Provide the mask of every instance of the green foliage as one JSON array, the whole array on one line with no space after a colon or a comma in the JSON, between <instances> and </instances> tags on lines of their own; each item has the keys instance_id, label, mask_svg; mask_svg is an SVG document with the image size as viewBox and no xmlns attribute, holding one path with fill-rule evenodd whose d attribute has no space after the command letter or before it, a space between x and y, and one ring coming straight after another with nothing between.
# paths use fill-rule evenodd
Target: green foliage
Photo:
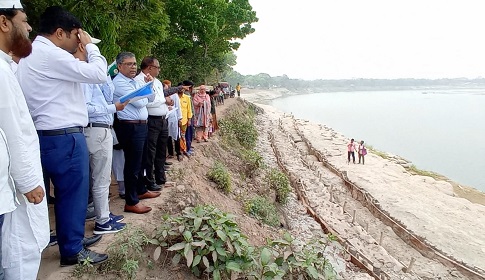
<instances>
[{"instance_id":1,"label":"green foliage","mask_svg":"<svg viewBox=\"0 0 485 280\"><path fill-rule=\"evenodd\" d=\"M249 150L243 149L240 154L242 161L243 159L244 165L244 172L246 176L252 177L256 170L264 166L263 157L257 151L253 150Z\"/></svg>"},{"instance_id":2,"label":"green foliage","mask_svg":"<svg viewBox=\"0 0 485 280\"><path fill-rule=\"evenodd\" d=\"M431 177L435 179L443 179L443 176L434 172L418 169L415 165L411 165L411 166L406 168L406 170L407 170L413 174Z\"/></svg>"},{"instance_id":3,"label":"green foliage","mask_svg":"<svg viewBox=\"0 0 485 280\"><path fill-rule=\"evenodd\" d=\"M243 235L234 220L235 216L223 212L211 206L198 206L194 208L186 208L180 217L164 217L164 221L155 231L154 238L151 243L155 244L175 253L171 263L177 264L184 258L186 264L197 277L203 274L211 274L213 279L221 279L224 275L228 275L233 271L241 271L248 266L251 262L249 255L247 237Z\"/></svg>"},{"instance_id":4,"label":"green foliage","mask_svg":"<svg viewBox=\"0 0 485 280\"><path fill-rule=\"evenodd\" d=\"M175 81L181 81L189 78L198 83L202 82L216 70L219 74L230 70L234 63L231 57L240 44L234 40L241 39L254 32L251 24L258 20L255 13L247 0L226 1L222 0L173 0L169 1L151 0L91 0L87 1L69 0L23 0L24 5L35 36L38 29L39 17L47 6L59 5L72 12L83 24L83 28L93 36L103 40L99 45L102 54L111 62L121 50L134 52L139 62L146 55L153 55L159 58L162 67L160 75Z\"/></svg>"},{"instance_id":5,"label":"green foliage","mask_svg":"<svg viewBox=\"0 0 485 280\"><path fill-rule=\"evenodd\" d=\"M225 193L229 193L231 190L231 179L229 174L226 168L222 163L218 162L216 162L207 174L208 178L216 183L220 189L224 191Z\"/></svg>"},{"instance_id":6,"label":"green foliage","mask_svg":"<svg viewBox=\"0 0 485 280\"><path fill-rule=\"evenodd\" d=\"M239 145L247 149L253 149L256 145L258 134L256 127L254 123L255 112L251 107L247 107L242 110L234 110L227 114L224 118L220 120L220 130L223 137L225 141L231 145Z\"/></svg>"},{"instance_id":7,"label":"green foliage","mask_svg":"<svg viewBox=\"0 0 485 280\"><path fill-rule=\"evenodd\" d=\"M298 247L290 234L285 233L282 240L270 241L268 245L256 248L249 245L246 237L240 231L239 227L234 221L234 216L220 211L212 206L200 206L193 208L186 208L180 217L164 217L162 224L158 226L150 243L157 245L154 255L156 262L160 255L161 247L175 253L172 259L172 263L177 264L183 259L185 264L198 277L205 275L210 279L232 279L239 277L238 279L280 279L284 277L291 279L335 279L335 273L330 265L323 256L329 241L320 240L304 245L301 250L293 249Z\"/></svg>"},{"instance_id":8,"label":"green foliage","mask_svg":"<svg viewBox=\"0 0 485 280\"><path fill-rule=\"evenodd\" d=\"M284 204L287 202L288 196L291 191L291 187L287 176L282 172L277 169L272 168L268 173L266 177L267 182L271 189L275 190L276 194L276 201L280 203Z\"/></svg>"},{"instance_id":9,"label":"green foliage","mask_svg":"<svg viewBox=\"0 0 485 280\"><path fill-rule=\"evenodd\" d=\"M144 251L145 246L149 244L150 240L142 229L138 228L132 228L128 226L126 229L116 235L116 240L110 244L107 250L109 257L108 261L98 266L93 266L88 262L77 265L73 273L74 276L80 278L86 275L101 275L105 274L116 275L124 279L136 279L141 260L145 260Z\"/></svg>"},{"instance_id":10,"label":"green foliage","mask_svg":"<svg viewBox=\"0 0 485 280\"><path fill-rule=\"evenodd\" d=\"M279 217L275 205L270 201L264 197L260 196L256 196L251 199L245 203L245 208L246 212L266 224L273 226L279 226L280 224Z\"/></svg>"}]
</instances>

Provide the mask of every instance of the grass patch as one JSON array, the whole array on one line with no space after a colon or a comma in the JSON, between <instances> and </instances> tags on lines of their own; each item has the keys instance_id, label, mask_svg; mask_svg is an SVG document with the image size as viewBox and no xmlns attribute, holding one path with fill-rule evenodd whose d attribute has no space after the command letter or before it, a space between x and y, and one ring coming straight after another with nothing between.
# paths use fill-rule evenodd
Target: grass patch
<instances>
[{"instance_id":1,"label":"grass patch","mask_svg":"<svg viewBox=\"0 0 485 280\"><path fill-rule=\"evenodd\" d=\"M271 226L275 226L275 227L280 225L279 217L274 203L270 201L264 197L260 196L256 196L251 199L245 203L245 211L254 217L262 222Z\"/></svg>"},{"instance_id":2,"label":"grass patch","mask_svg":"<svg viewBox=\"0 0 485 280\"><path fill-rule=\"evenodd\" d=\"M116 276L122 279L136 279L137 273L139 269L141 262L146 259L143 250L150 240L143 229L139 228L132 228L127 225L127 228L121 232L117 234L115 241L111 244L109 246L107 250L109 257L108 261L98 266L94 266L87 262L79 264L76 266L73 272L73 276L79 278L86 278L93 279L92 276L97 275L105 275Z\"/></svg>"},{"instance_id":3,"label":"grass patch","mask_svg":"<svg viewBox=\"0 0 485 280\"><path fill-rule=\"evenodd\" d=\"M207 174L208 178L217 184L218 188L225 192L225 193L229 193L231 190L231 179L228 171L224 165L220 162L216 162L212 167Z\"/></svg>"},{"instance_id":4,"label":"grass patch","mask_svg":"<svg viewBox=\"0 0 485 280\"><path fill-rule=\"evenodd\" d=\"M411 165L411 166L405 168L406 170L415 175L428 176L438 180L444 179L445 177L441 175L431 171L422 170L417 168L415 165Z\"/></svg>"},{"instance_id":5,"label":"grass patch","mask_svg":"<svg viewBox=\"0 0 485 280\"><path fill-rule=\"evenodd\" d=\"M253 176L258 169L264 167L263 157L256 151L255 150L251 150L243 149L240 154L240 156L243 161L244 165L243 169L246 176L251 177Z\"/></svg>"},{"instance_id":6,"label":"grass patch","mask_svg":"<svg viewBox=\"0 0 485 280\"><path fill-rule=\"evenodd\" d=\"M254 122L255 115L255 111L249 107L245 107L241 109L236 109L228 113L224 118L220 120L220 124L219 124L222 137L224 142L233 147L236 144L241 146L247 149L252 149L255 147L258 135Z\"/></svg>"},{"instance_id":7,"label":"grass patch","mask_svg":"<svg viewBox=\"0 0 485 280\"><path fill-rule=\"evenodd\" d=\"M366 149L376 155L379 156L384 159L388 159L390 158L388 154L384 152L380 151L376 149L372 146L367 144L365 144Z\"/></svg>"},{"instance_id":8,"label":"grass patch","mask_svg":"<svg viewBox=\"0 0 485 280\"><path fill-rule=\"evenodd\" d=\"M273 168L267 173L266 180L271 189L275 190L276 194L276 200L277 202L282 204L286 204L288 197L288 196L291 191L291 187L288 178L284 173L277 169Z\"/></svg>"}]
</instances>

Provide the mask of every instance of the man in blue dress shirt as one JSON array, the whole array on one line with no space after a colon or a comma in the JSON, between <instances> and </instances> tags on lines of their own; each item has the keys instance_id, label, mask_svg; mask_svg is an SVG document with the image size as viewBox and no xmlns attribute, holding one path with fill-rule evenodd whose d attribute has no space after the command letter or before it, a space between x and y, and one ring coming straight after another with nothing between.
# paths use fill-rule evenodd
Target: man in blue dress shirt
<instances>
[{"instance_id":1,"label":"man in blue dress shirt","mask_svg":"<svg viewBox=\"0 0 485 280\"><path fill-rule=\"evenodd\" d=\"M127 224L121 223L124 217L111 214L109 208L109 189L111 182L111 170L113 150L113 138L111 132L113 121L113 114L117 111L123 110L129 101L122 103L119 102L113 103L113 98L114 86L109 75L105 84L89 84L83 83L82 86L88 112L89 121L88 125L84 130L89 153L90 171L90 190L92 194L94 205L94 211L96 215L95 227L93 232L98 235L119 232L125 228ZM74 56L82 61L87 61L87 52L83 45L79 44L77 51ZM91 38L93 43L97 44L101 40L95 38Z\"/></svg>"},{"instance_id":2,"label":"man in blue dress shirt","mask_svg":"<svg viewBox=\"0 0 485 280\"><path fill-rule=\"evenodd\" d=\"M89 185L89 156L83 129L88 123L88 115L82 89L80 83L106 83L107 62L89 37L81 28L81 23L71 14L60 7L48 7L40 17L39 34L34 41L32 54L20 61L17 72L17 77L22 88L39 137L43 172L53 181L56 200L55 205L56 229L61 259L61 266L71 265L86 261L95 265L107 260L108 255L97 253L85 248L83 241ZM76 52L79 42L87 49L88 63L75 59L72 54Z\"/></svg>"},{"instance_id":3,"label":"man in blue dress shirt","mask_svg":"<svg viewBox=\"0 0 485 280\"><path fill-rule=\"evenodd\" d=\"M158 197L161 192L156 192L148 191L145 186L142 166L142 161L144 154L144 148L147 135L147 124L148 112L146 107L148 103L154 101L154 96L147 98L143 98L130 103L126 106L124 110L118 112L119 126L115 127L116 134L124 152L125 158L124 172L125 188L125 204L124 211L142 214L151 211L151 207L145 206L138 200ZM134 54L129 52L123 52L117 55L116 61L119 73L112 81L115 87L114 100L117 101L123 96L141 87L141 84L134 80L137 70L137 62ZM152 76L148 75L144 78L146 82L153 80Z\"/></svg>"}]
</instances>

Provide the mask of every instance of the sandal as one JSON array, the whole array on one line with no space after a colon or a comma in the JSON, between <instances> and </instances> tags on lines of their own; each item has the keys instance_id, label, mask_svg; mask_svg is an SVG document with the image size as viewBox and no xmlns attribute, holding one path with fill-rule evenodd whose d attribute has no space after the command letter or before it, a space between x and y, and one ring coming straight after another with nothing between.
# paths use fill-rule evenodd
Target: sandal
<instances>
[{"instance_id":1,"label":"sandal","mask_svg":"<svg viewBox=\"0 0 485 280\"><path fill-rule=\"evenodd\" d=\"M177 159L179 162L183 161L183 156L181 155L177 155Z\"/></svg>"}]
</instances>

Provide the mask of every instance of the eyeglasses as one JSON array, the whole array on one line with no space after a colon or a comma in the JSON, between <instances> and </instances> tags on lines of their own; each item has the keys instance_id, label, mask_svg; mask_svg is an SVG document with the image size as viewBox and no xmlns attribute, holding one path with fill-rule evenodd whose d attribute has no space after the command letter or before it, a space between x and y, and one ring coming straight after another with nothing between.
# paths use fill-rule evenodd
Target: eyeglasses
<instances>
[{"instance_id":1,"label":"eyeglasses","mask_svg":"<svg viewBox=\"0 0 485 280\"><path fill-rule=\"evenodd\" d=\"M135 62L129 62L125 63L122 63L122 64L127 66L130 67L136 66L138 64Z\"/></svg>"}]
</instances>

